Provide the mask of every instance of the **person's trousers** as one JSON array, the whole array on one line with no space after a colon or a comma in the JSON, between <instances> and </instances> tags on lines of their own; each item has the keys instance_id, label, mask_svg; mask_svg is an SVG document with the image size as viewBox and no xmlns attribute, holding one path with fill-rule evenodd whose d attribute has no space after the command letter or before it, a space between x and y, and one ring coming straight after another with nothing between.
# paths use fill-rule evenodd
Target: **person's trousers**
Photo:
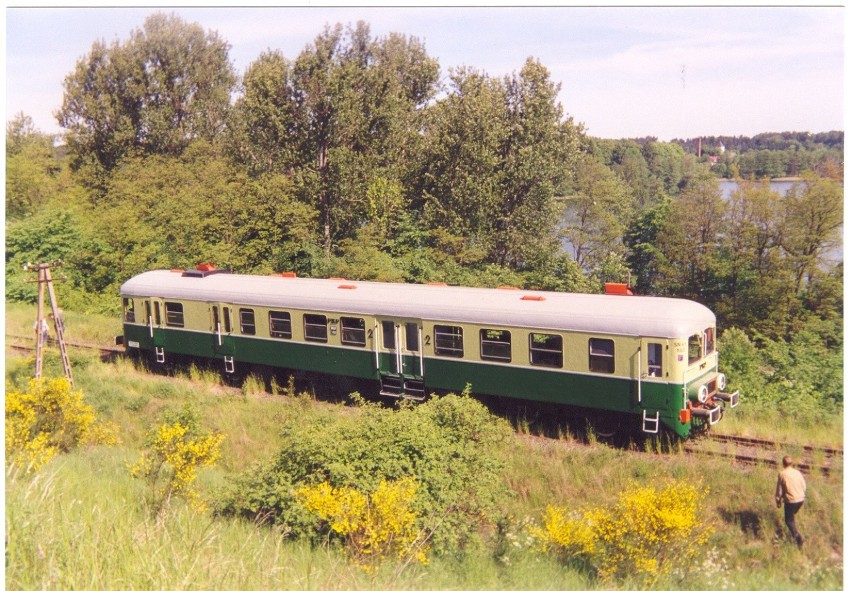
<instances>
[{"instance_id":1,"label":"person's trousers","mask_svg":"<svg viewBox=\"0 0 852 591\"><path fill-rule=\"evenodd\" d=\"M800 543L801 539L801 535L798 530L795 521L795 516L804 504L804 501L794 503L784 503L784 508L785 522L793 537L796 542Z\"/></svg>"}]
</instances>

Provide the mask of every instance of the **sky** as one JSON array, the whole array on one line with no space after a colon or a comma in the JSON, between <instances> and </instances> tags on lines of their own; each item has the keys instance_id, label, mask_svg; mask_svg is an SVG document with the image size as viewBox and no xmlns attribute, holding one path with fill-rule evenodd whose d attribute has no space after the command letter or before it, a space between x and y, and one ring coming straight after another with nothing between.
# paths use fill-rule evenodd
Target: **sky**
<instances>
[{"instance_id":1,"label":"sky","mask_svg":"<svg viewBox=\"0 0 852 591\"><path fill-rule=\"evenodd\" d=\"M559 97L564 113L583 125L590 136L605 138L656 137L662 141L703 136L752 136L762 132L843 130L844 52L844 7L773 6L657 7L467 7L395 8L319 7L314 4L300 7L209 8L9 7L5 8L5 121L21 111L32 118L40 132L60 133L54 114L62 104L62 82L97 40L124 42L151 12L169 12L216 32L231 45L230 58L240 74L267 49L279 50L293 60L329 24L367 22L375 38L394 32L420 39L429 55L439 61L444 81L450 69L467 65L496 78L518 72L528 57L538 58L561 88Z\"/></svg>"}]
</instances>

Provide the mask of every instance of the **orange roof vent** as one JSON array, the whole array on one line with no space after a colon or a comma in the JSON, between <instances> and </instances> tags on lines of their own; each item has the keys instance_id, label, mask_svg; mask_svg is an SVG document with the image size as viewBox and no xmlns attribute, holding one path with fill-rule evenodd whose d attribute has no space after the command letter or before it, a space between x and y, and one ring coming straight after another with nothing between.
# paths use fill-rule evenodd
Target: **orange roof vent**
<instances>
[{"instance_id":1,"label":"orange roof vent","mask_svg":"<svg viewBox=\"0 0 852 591\"><path fill-rule=\"evenodd\" d=\"M605 283L605 294L612 295L634 295L634 292L629 288L628 284L624 283Z\"/></svg>"},{"instance_id":2,"label":"orange roof vent","mask_svg":"<svg viewBox=\"0 0 852 591\"><path fill-rule=\"evenodd\" d=\"M357 289L357 286L353 284L342 284L338 286L338 289L345 289L352 290Z\"/></svg>"},{"instance_id":3,"label":"orange roof vent","mask_svg":"<svg viewBox=\"0 0 852 591\"><path fill-rule=\"evenodd\" d=\"M286 278L296 278L297 274L295 272L289 271L291 272L282 272L279 276Z\"/></svg>"},{"instance_id":4,"label":"orange roof vent","mask_svg":"<svg viewBox=\"0 0 852 591\"><path fill-rule=\"evenodd\" d=\"M526 301L543 301L546 299L544 296L536 295L526 295L522 296L521 300Z\"/></svg>"},{"instance_id":5,"label":"orange roof vent","mask_svg":"<svg viewBox=\"0 0 852 591\"><path fill-rule=\"evenodd\" d=\"M197 264L196 270L206 272L218 270L215 264L208 262L206 263L202 263L198 265Z\"/></svg>"}]
</instances>

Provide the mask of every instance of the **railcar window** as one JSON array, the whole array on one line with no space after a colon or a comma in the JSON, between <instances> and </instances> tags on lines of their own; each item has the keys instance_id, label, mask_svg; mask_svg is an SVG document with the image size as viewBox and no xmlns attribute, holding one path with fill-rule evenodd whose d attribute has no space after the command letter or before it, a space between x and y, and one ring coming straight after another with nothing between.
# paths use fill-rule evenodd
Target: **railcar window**
<instances>
[{"instance_id":1,"label":"railcar window","mask_svg":"<svg viewBox=\"0 0 852 591\"><path fill-rule=\"evenodd\" d=\"M230 307L223 307L224 332L229 333L231 332L231 326Z\"/></svg>"},{"instance_id":2,"label":"railcar window","mask_svg":"<svg viewBox=\"0 0 852 591\"><path fill-rule=\"evenodd\" d=\"M341 343L345 345L363 347L366 345L366 336L365 323L363 318L347 317L340 317L341 329Z\"/></svg>"},{"instance_id":3,"label":"railcar window","mask_svg":"<svg viewBox=\"0 0 852 591\"><path fill-rule=\"evenodd\" d=\"M406 350L414 352L419 351L420 341L419 326L415 323L406 323Z\"/></svg>"},{"instance_id":4,"label":"railcar window","mask_svg":"<svg viewBox=\"0 0 852 591\"><path fill-rule=\"evenodd\" d=\"M563 340L561 335L557 335L540 333L531 333L529 336L530 358L530 363L534 365L562 368L563 364Z\"/></svg>"},{"instance_id":5,"label":"railcar window","mask_svg":"<svg viewBox=\"0 0 852 591\"><path fill-rule=\"evenodd\" d=\"M242 334L251 335L257 334L256 333L255 317L253 309L243 308L239 308L240 326L240 330Z\"/></svg>"},{"instance_id":6,"label":"railcar window","mask_svg":"<svg viewBox=\"0 0 852 591\"><path fill-rule=\"evenodd\" d=\"M511 334L508 330L486 329L480 329L480 355L482 359L501 362L511 362Z\"/></svg>"},{"instance_id":7,"label":"railcar window","mask_svg":"<svg viewBox=\"0 0 852 591\"><path fill-rule=\"evenodd\" d=\"M700 334L690 336L688 343L688 363L692 364L700 360L702 357L703 348L702 343L702 339Z\"/></svg>"},{"instance_id":8,"label":"railcar window","mask_svg":"<svg viewBox=\"0 0 852 591\"><path fill-rule=\"evenodd\" d=\"M270 336L274 338L288 339L292 339L292 332L291 317L289 312L281 311L270 311L269 314L270 332Z\"/></svg>"},{"instance_id":9,"label":"railcar window","mask_svg":"<svg viewBox=\"0 0 852 591\"><path fill-rule=\"evenodd\" d=\"M648 373L649 377L662 377L662 344L656 343L649 343L647 352L648 358Z\"/></svg>"},{"instance_id":10,"label":"railcar window","mask_svg":"<svg viewBox=\"0 0 852 591\"><path fill-rule=\"evenodd\" d=\"M124 298L123 301L124 312L125 322L135 322L135 318L134 301L132 298Z\"/></svg>"},{"instance_id":11,"label":"railcar window","mask_svg":"<svg viewBox=\"0 0 852 591\"><path fill-rule=\"evenodd\" d=\"M710 327L705 330L705 356L710 354L715 351L715 332L713 327Z\"/></svg>"},{"instance_id":12,"label":"railcar window","mask_svg":"<svg viewBox=\"0 0 852 591\"><path fill-rule=\"evenodd\" d=\"M396 338L395 323L391 321L382 321L382 335L384 347L392 350L396 348Z\"/></svg>"},{"instance_id":13,"label":"railcar window","mask_svg":"<svg viewBox=\"0 0 852 591\"><path fill-rule=\"evenodd\" d=\"M173 302L165 302L166 320L166 324L169 326L180 327L184 327L184 317L183 306L181 303Z\"/></svg>"},{"instance_id":14,"label":"railcar window","mask_svg":"<svg viewBox=\"0 0 852 591\"><path fill-rule=\"evenodd\" d=\"M436 355L455 357L463 357L464 352L463 347L463 331L461 327L444 325L435 325L434 330L434 335L435 351Z\"/></svg>"},{"instance_id":15,"label":"railcar window","mask_svg":"<svg viewBox=\"0 0 852 591\"><path fill-rule=\"evenodd\" d=\"M305 339L310 341L327 342L328 338L327 333L327 319L325 315L309 314L304 314L304 321Z\"/></svg>"},{"instance_id":16,"label":"railcar window","mask_svg":"<svg viewBox=\"0 0 852 591\"><path fill-rule=\"evenodd\" d=\"M614 341L609 339L591 338L589 341L589 367L590 371L598 373L614 373L615 368L614 349Z\"/></svg>"},{"instance_id":17,"label":"railcar window","mask_svg":"<svg viewBox=\"0 0 852 591\"><path fill-rule=\"evenodd\" d=\"M151 324L152 322L152 317L151 302L147 300L145 302L145 310L146 316L145 320L146 324Z\"/></svg>"},{"instance_id":18,"label":"railcar window","mask_svg":"<svg viewBox=\"0 0 852 591\"><path fill-rule=\"evenodd\" d=\"M154 317L155 325L159 325L158 326L162 324L161 319L161 309L160 304L159 302L155 302L154 307Z\"/></svg>"}]
</instances>

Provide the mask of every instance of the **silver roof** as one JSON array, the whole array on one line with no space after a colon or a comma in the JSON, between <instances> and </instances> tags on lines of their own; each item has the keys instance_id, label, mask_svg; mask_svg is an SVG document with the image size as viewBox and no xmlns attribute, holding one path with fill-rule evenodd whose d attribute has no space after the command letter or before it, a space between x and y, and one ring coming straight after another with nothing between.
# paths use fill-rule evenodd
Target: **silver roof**
<instances>
[{"instance_id":1,"label":"silver roof","mask_svg":"<svg viewBox=\"0 0 852 591\"><path fill-rule=\"evenodd\" d=\"M391 317L501 326L513 326L550 330L639 335L662 338L685 338L715 324L715 316L707 307L689 300L656 297L585 294L395 283L381 283L344 280L245 275L220 273L202 277L184 277L179 271L146 271L122 284L121 295L125 297L156 297L170 299L229 303L239 305L300 310L314 310L329 313L374 315Z\"/></svg>"}]
</instances>

